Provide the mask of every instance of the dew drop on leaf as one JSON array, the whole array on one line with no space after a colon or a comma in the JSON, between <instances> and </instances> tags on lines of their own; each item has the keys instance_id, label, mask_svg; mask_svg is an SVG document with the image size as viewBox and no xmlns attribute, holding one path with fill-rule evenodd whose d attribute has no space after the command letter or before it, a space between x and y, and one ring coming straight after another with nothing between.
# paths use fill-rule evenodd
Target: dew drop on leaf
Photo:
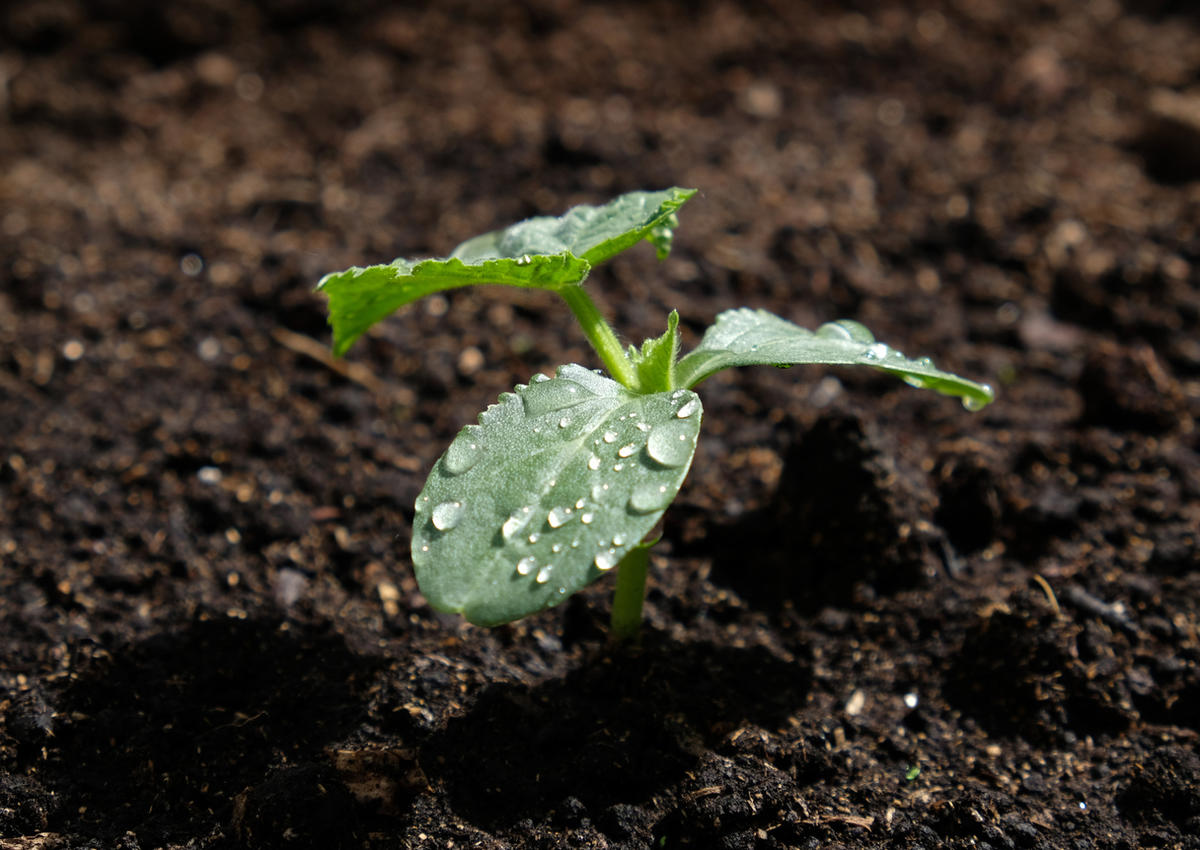
<instances>
[{"instance_id":1,"label":"dew drop on leaf","mask_svg":"<svg viewBox=\"0 0 1200 850\"><path fill-rule=\"evenodd\" d=\"M816 332L817 336L825 339L842 340L869 344L875 341L873 334L861 323L847 319L843 319L821 325Z\"/></svg>"},{"instance_id":2,"label":"dew drop on leaf","mask_svg":"<svg viewBox=\"0 0 1200 850\"><path fill-rule=\"evenodd\" d=\"M634 511L646 513L663 508L672 500L674 494L670 492L666 486L649 482L637 485L633 490L629 500L629 505Z\"/></svg>"},{"instance_id":3,"label":"dew drop on leaf","mask_svg":"<svg viewBox=\"0 0 1200 850\"><path fill-rule=\"evenodd\" d=\"M581 522L586 525L592 523L594 519L594 514L590 512L586 512L581 515Z\"/></svg>"},{"instance_id":4,"label":"dew drop on leaf","mask_svg":"<svg viewBox=\"0 0 1200 850\"><path fill-rule=\"evenodd\" d=\"M891 350L885 343L875 343L868 347L863 354L863 359L874 361L882 360L890 354Z\"/></svg>"},{"instance_id":5,"label":"dew drop on leaf","mask_svg":"<svg viewBox=\"0 0 1200 850\"><path fill-rule=\"evenodd\" d=\"M693 398L683 404L677 411L675 415L681 419L685 419L691 416L697 410L698 406L697 400Z\"/></svg>"},{"instance_id":6,"label":"dew drop on leaf","mask_svg":"<svg viewBox=\"0 0 1200 850\"><path fill-rule=\"evenodd\" d=\"M612 545L615 547L619 547L623 545L625 541L623 536L617 533L612 539Z\"/></svg>"},{"instance_id":7,"label":"dew drop on leaf","mask_svg":"<svg viewBox=\"0 0 1200 850\"><path fill-rule=\"evenodd\" d=\"M595 565L598 570L605 571L612 569L618 563L618 559L616 555L611 549L607 551L602 551L596 554L594 560Z\"/></svg>"},{"instance_id":8,"label":"dew drop on leaf","mask_svg":"<svg viewBox=\"0 0 1200 850\"><path fill-rule=\"evenodd\" d=\"M647 451L653 459L664 466L671 467L681 466L689 460L693 452L693 444L689 424L685 422L675 421L659 424L653 429L647 441Z\"/></svg>"},{"instance_id":9,"label":"dew drop on leaf","mask_svg":"<svg viewBox=\"0 0 1200 850\"><path fill-rule=\"evenodd\" d=\"M617 434L613 431L610 430L605 432L602 439L606 443L610 444L614 442L617 438Z\"/></svg>"},{"instance_id":10,"label":"dew drop on leaf","mask_svg":"<svg viewBox=\"0 0 1200 850\"><path fill-rule=\"evenodd\" d=\"M442 465L445 472L452 475L462 474L474 466L481 456L482 452L482 439L470 429L465 429L448 447L443 458Z\"/></svg>"},{"instance_id":11,"label":"dew drop on leaf","mask_svg":"<svg viewBox=\"0 0 1200 850\"><path fill-rule=\"evenodd\" d=\"M431 520L434 527L440 531L447 531L454 528L459 522L463 514L463 507L462 502L455 501L440 503L434 507L431 514Z\"/></svg>"},{"instance_id":12,"label":"dew drop on leaf","mask_svg":"<svg viewBox=\"0 0 1200 850\"><path fill-rule=\"evenodd\" d=\"M549 579L553 568L552 565L546 565L540 569L535 577L536 582L540 584L546 583Z\"/></svg>"},{"instance_id":13,"label":"dew drop on leaf","mask_svg":"<svg viewBox=\"0 0 1200 850\"><path fill-rule=\"evenodd\" d=\"M522 576L527 575L531 572L536 563L536 559L532 556L526 556L518 561L516 568L517 572Z\"/></svg>"},{"instance_id":14,"label":"dew drop on leaf","mask_svg":"<svg viewBox=\"0 0 1200 850\"><path fill-rule=\"evenodd\" d=\"M625 445L618 449L617 453L619 457L626 458L637 452L637 446L632 443Z\"/></svg>"},{"instance_id":15,"label":"dew drop on leaf","mask_svg":"<svg viewBox=\"0 0 1200 850\"><path fill-rule=\"evenodd\" d=\"M589 459L587 463L588 468L593 471L598 470L601 464L601 460L597 455L592 455Z\"/></svg>"},{"instance_id":16,"label":"dew drop on leaf","mask_svg":"<svg viewBox=\"0 0 1200 850\"><path fill-rule=\"evenodd\" d=\"M980 410L986 406L987 402L978 398L967 396L963 396L962 401L963 407L969 411L975 412ZM985 391L990 391L990 385L983 385Z\"/></svg>"},{"instance_id":17,"label":"dew drop on leaf","mask_svg":"<svg viewBox=\"0 0 1200 850\"><path fill-rule=\"evenodd\" d=\"M526 506L515 511L509 516L501 526L501 533L504 539L508 540L521 531L527 523L530 517L532 511L531 507Z\"/></svg>"},{"instance_id":18,"label":"dew drop on leaf","mask_svg":"<svg viewBox=\"0 0 1200 850\"><path fill-rule=\"evenodd\" d=\"M571 511L569 508L555 507L549 511L547 518L547 523L553 528L560 528L569 520Z\"/></svg>"}]
</instances>

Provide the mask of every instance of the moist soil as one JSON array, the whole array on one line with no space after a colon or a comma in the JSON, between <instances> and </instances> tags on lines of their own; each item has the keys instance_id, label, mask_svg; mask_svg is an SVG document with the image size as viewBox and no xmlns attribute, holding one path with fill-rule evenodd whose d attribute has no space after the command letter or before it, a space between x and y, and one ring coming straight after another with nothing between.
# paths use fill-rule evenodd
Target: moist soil
<instances>
[{"instance_id":1,"label":"moist soil","mask_svg":"<svg viewBox=\"0 0 1200 850\"><path fill-rule=\"evenodd\" d=\"M1184 2L704 3L403 4L309 0L8 4L0 21L0 848L1200 848L1200 554L1200 234L1200 21ZM689 347L719 310L764 307L805 326L852 317L901 350L996 385L999 400L980 414L872 371L761 368L719 375L704 385L705 425L693 468L655 549L642 643L614 649L605 639L611 579L521 623L484 631L432 610L417 591L408 554L414 500L442 447L500 393L564 361L598 365L560 302L548 296L486 288L429 297L379 326L342 361L331 360L318 277L351 264L447 253L461 239L533 215L668 185L697 186L668 261L643 247L594 272L588 286L629 341L658 334L675 306Z\"/></svg>"}]
</instances>

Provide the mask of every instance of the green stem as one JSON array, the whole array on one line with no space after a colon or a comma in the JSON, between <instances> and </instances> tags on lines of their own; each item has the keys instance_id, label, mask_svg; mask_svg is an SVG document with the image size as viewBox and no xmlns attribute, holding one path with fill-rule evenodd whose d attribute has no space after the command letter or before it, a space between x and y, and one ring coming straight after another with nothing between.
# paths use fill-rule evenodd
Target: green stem
<instances>
[{"instance_id":1,"label":"green stem","mask_svg":"<svg viewBox=\"0 0 1200 850\"><path fill-rule=\"evenodd\" d=\"M637 376L633 366L612 329L582 286L578 285L570 285L556 291L564 298L580 324L585 334L612 377L627 388L637 389Z\"/></svg>"},{"instance_id":2,"label":"green stem","mask_svg":"<svg viewBox=\"0 0 1200 850\"><path fill-rule=\"evenodd\" d=\"M610 622L611 637L614 641L623 642L635 639L638 635L642 619L642 612L649 561L649 545L639 545L630 550L619 563Z\"/></svg>"}]
</instances>

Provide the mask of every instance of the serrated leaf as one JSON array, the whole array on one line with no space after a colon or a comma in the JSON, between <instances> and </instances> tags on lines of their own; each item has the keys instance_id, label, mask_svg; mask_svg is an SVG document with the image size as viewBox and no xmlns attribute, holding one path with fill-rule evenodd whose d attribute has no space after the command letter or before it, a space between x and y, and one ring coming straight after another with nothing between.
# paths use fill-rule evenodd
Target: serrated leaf
<instances>
[{"instance_id":1,"label":"serrated leaf","mask_svg":"<svg viewBox=\"0 0 1200 850\"><path fill-rule=\"evenodd\" d=\"M674 188L658 192L631 192L601 206L577 206L560 217L538 217L465 241L446 259L409 260L401 258L387 264L351 268L324 276L316 287L328 296L329 322L333 331L333 352L339 357L370 327L404 305L435 292L470 285L506 285L555 291L584 282L591 267L645 239L655 245L661 259L669 249L673 228L679 224L674 212L694 194L696 190Z\"/></svg>"},{"instance_id":2,"label":"serrated leaf","mask_svg":"<svg viewBox=\"0 0 1200 850\"><path fill-rule=\"evenodd\" d=\"M659 391L675 388L674 370L678 355L679 342L678 325L678 311L672 310L668 316L667 330L661 337L644 340L640 350L630 345L630 359L634 366L637 376L637 386L640 391Z\"/></svg>"},{"instance_id":3,"label":"serrated leaf","mask_svg":"<svg viewBox=\"0 0 1200 850\"><path fill-rule=\"evenodd\" d=\"M913 386L961 398L968 409L979 410L995 398L989 385L976 383L937 369L929 358L912 359L876 340L866 327L849 319L823 324L815 333L765 311L742 308L722 312L705 334L698 346L677 363L676 378L680 386L692 387L718 371L735 366L816 364L869 366L897 375Z\"/></svg>"},{"instance_id":4,"label":"serrated leaf","mask_svg":"<svg viewBox=\"0 0 1200 850\"><path fill-rule=\"evenodd\" d=\"M333 330L333 349L335 356L340 356L370 327L402 306L435 292L471 285L501 285L554 290L565 285L578 284L586 278L590 264L567 253L528 260L499 259L468 264L459 259L411 261L398 259L389 264L352 268L325 276L317 285L328 297L329 322Z\"/></svg>"},{"instance_id":5,"label":"serrated leaf","mask_svg":"<svg viewBox=\"0 0 1200 850\"><path fill-rule=\"evenodd\" d=\"M606 573L651 530L678 491L690 467L702 418L699 398L689 389L639 395L606 377L574 364L561 367L553 379L542 377L503 395L480 416L479 424L465 427L438 461L416 503L412 552L418 584L434 608L459 613L478 625L502 624L554 605Z\"/></svg>"},{"instance_id":6,"label":"serrated leaf","mask_svg":"<svg viewBox=\"0 0 1200 850\"><path fill-rule=\"evenodd\" d=\"M674 187L663 191L627 193L602 206L579 205L558 217L534 217L501 230L481 235L459 245L450 255L469 263L492 259L567 253L585 260L594 266L646 239L654 244L661 260L669 250L672 233L679 223L675 213L697 190Z\"/></svg>"}]
</instances>

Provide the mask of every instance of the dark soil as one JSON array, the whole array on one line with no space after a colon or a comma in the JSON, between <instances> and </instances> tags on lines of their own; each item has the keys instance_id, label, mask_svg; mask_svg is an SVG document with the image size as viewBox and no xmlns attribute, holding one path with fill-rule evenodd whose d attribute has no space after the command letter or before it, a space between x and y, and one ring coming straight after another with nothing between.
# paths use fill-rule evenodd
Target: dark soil
<instances>
[{"instance_id":1,"label":"dark soil","mask_svg":"<svg viewBox=\"0 0 1200 850\"><path fill-rule=\"evenodd\" d=\"M6 3L0 31L0 848L936 848L1200 848L1200 435L1200 20L1185 2L948 0L944 3L639 3L121 2ZM430 610L415 588L407 552L414 499L428 468L457 429L512 384L569 359L597 365L560 302L534 294L464 290L413 305L332 363L317 278L349 264L442 253L474 233L636 188L698 186L668 262L641 248L592 276L594 293L631 341L661 332L667 310L679 307L688 346L721 308L761 305L805 325L853 317L902 350L997 385L1000 400L980 415L876 373L762 369L722 374L705 385L705 436L653 564L644 640L637 650L605 645L609 581L521 624L483 631Z\"/></svg>"}]
</instances>

